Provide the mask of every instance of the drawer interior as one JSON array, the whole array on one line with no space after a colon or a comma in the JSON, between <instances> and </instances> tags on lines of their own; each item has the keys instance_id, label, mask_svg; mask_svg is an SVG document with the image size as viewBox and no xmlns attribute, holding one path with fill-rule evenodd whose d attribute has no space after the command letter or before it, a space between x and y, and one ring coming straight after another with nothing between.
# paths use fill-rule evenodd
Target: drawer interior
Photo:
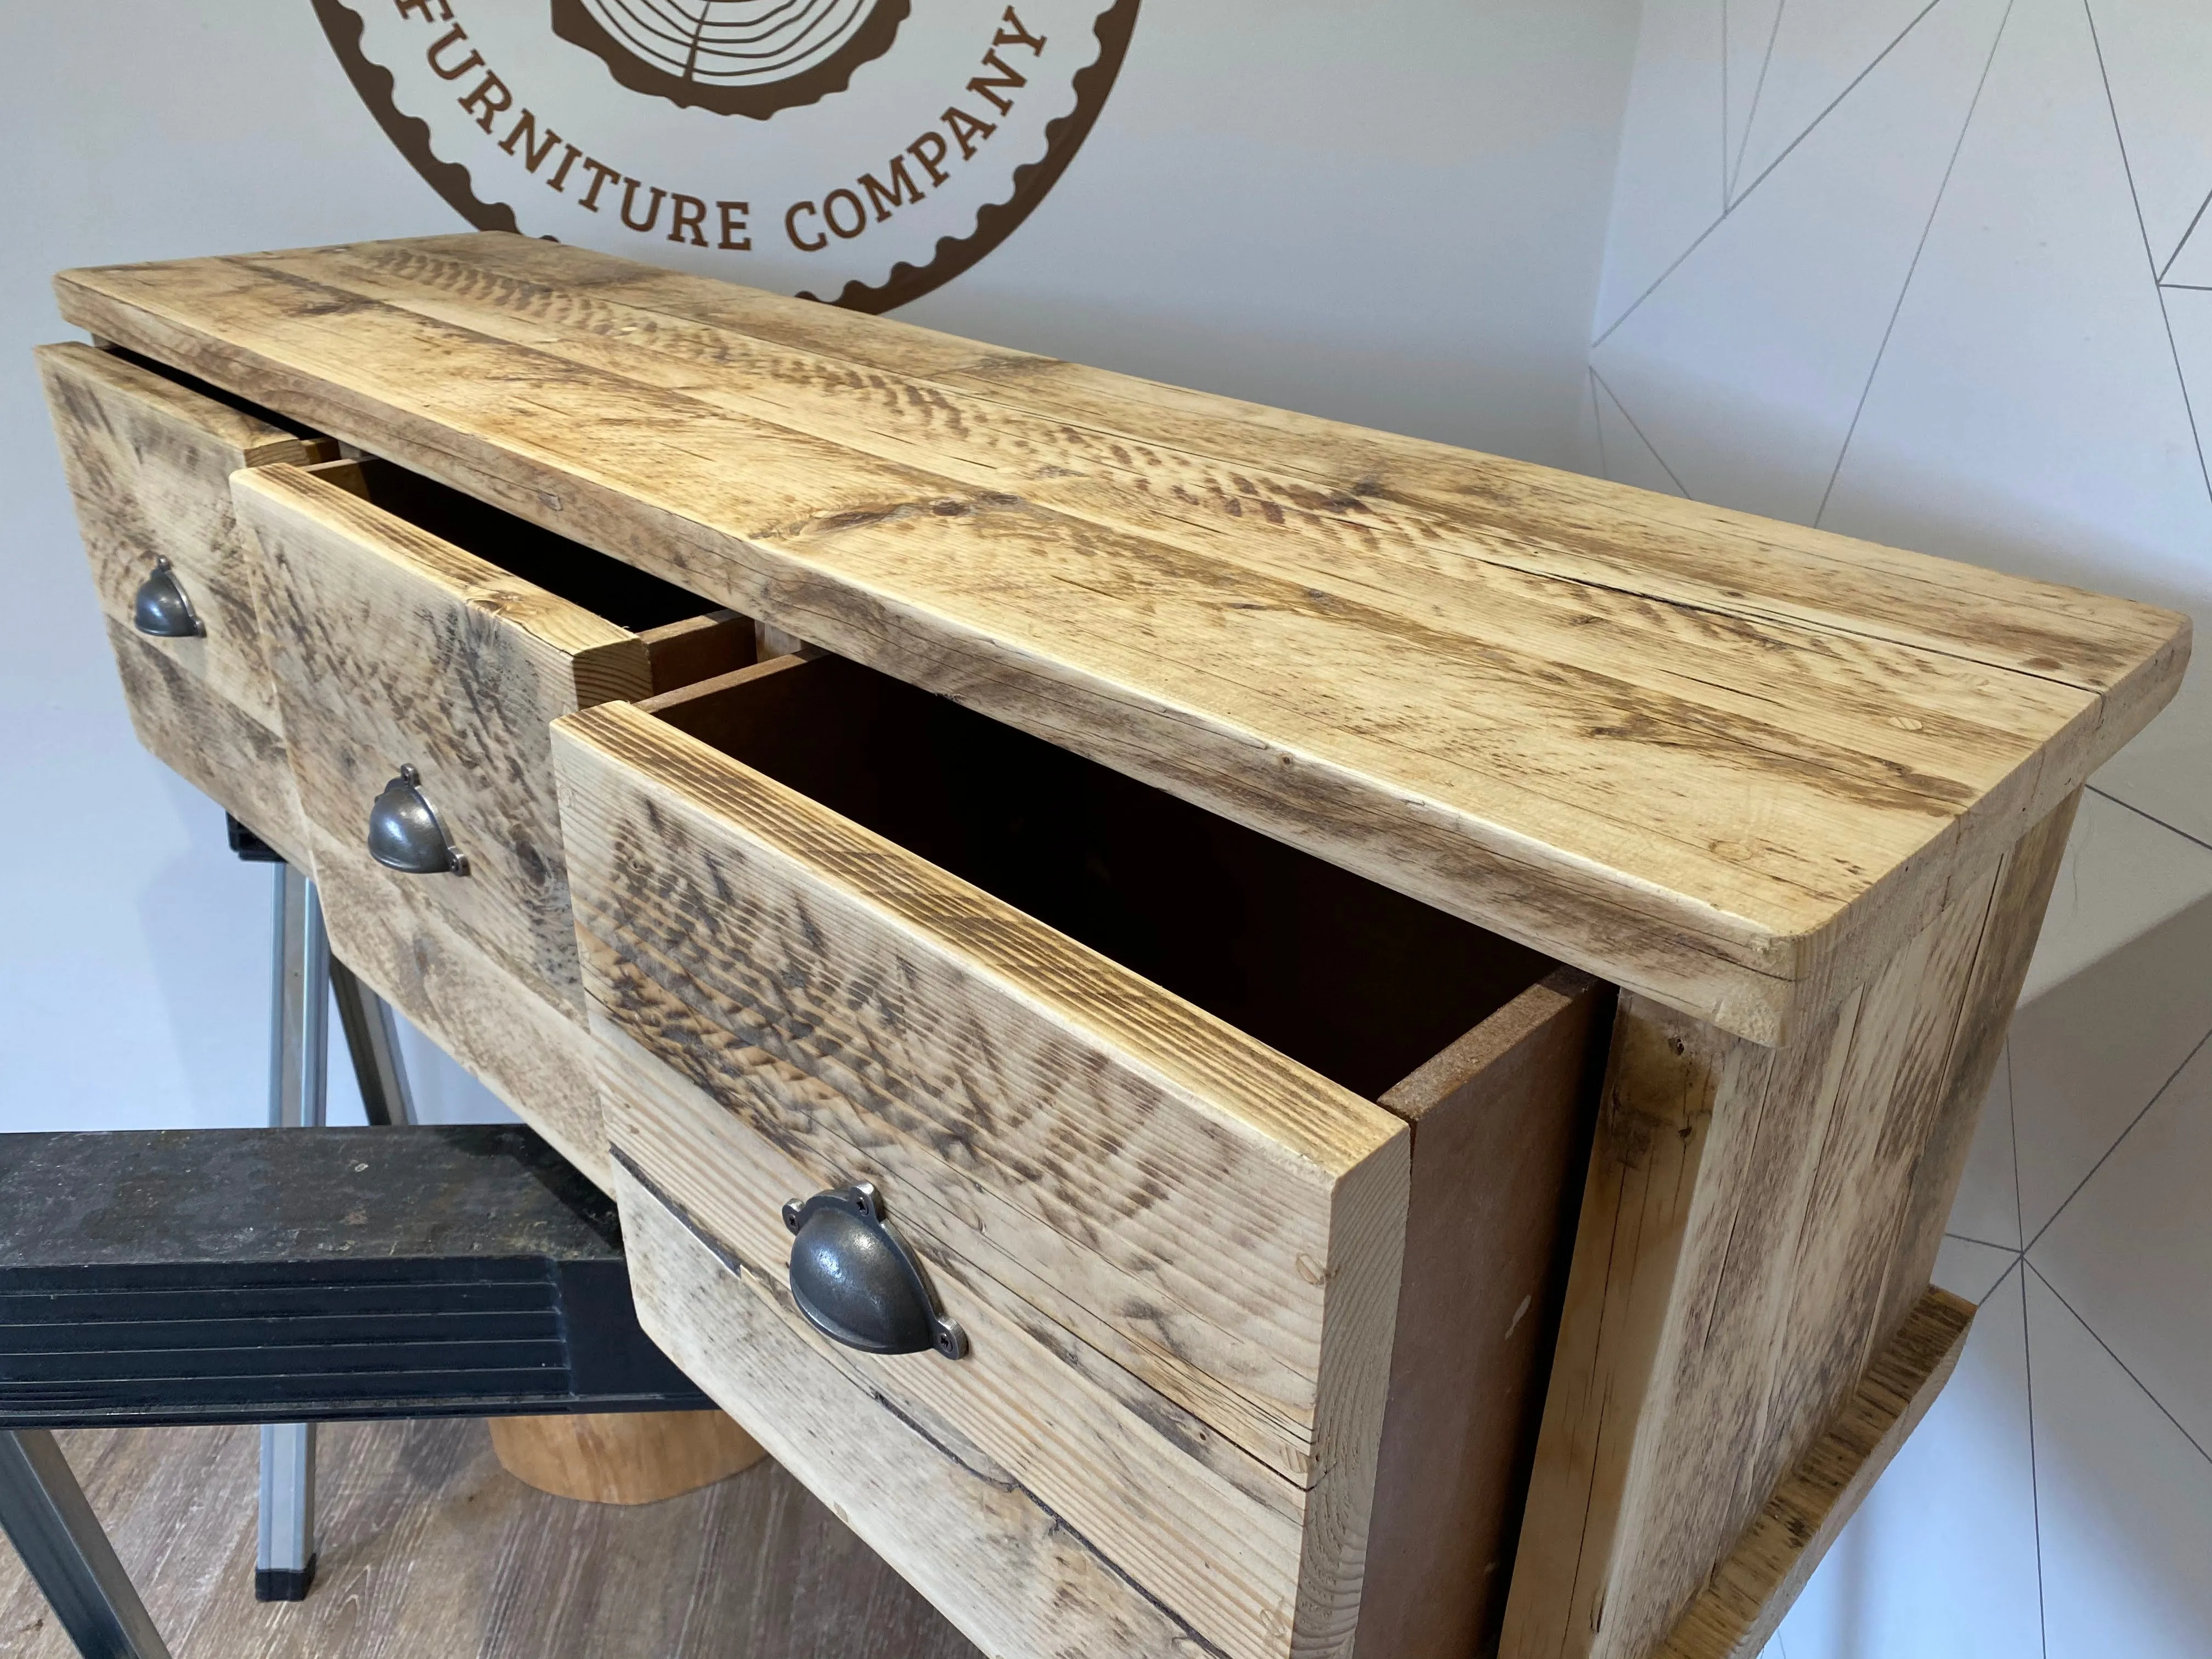
<instances>
[{"instance_id":1,"label":"drawer interior","mask_svg":"<svg viewBox=\"0 0 2212 1659\"><path fill-rule=\"evenodd\" d=\"M781 659L653 700L643 707L667 722L1013 905L1356 1092L1374 1100L1556 966L1550 958L950 701L842 658Z\"/></svg>"},{"instance_id":2,"label":"drawer interior","mask_svg":"<svg viewBox=\"0 0 2212 1659\"><path fill-rule=\"evenodd\" d=\"M378 459L365 458L311 469L380 507L467 550L477 557L634 633L644 635L714 612L714 602L411 471Z\"/></svg>"}]
</instances>

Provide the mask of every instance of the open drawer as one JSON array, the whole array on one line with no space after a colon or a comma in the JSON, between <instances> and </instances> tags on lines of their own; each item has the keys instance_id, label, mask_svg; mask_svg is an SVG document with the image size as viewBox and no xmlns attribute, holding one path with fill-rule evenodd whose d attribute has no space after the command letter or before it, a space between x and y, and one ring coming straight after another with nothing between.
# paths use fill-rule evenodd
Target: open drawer
<instances>
[{"instance_id":1,"label":"open drawer","mask_svg":"<svg viewBox=\"0 0 2212 1659\"><path fill-rule=\"evenodd\" d=\"M282 851L299 848L297 798L286 758L276 680L264 647L258 564L238 532L228 481L240 468L329 459L337 446L240 400L135 359L76 343L37 347L38 362L91 569L136 730L144 746Z\"/></svg>"},{"instance_id":2,"label":"open drawer","mask_svg":"<svg viewBox=\"0 0 2212 1659\"><path fill-rule=\"evenodd\" d=\"M1500 1608L1607 1006L1600 987L1538 955L970 711L848 661L786 657L639 704L612 702L558 721L554 741L580 939L636 1292L647 1325L692 1376L985 1649L995 1654L1340 1654L1397 1659L1471 1654ZM805 1315L847 1266L800 1237L811 1276L800 1285L784 1205L866 1182L879 1214L845 1233L889 1261L896 1237L965 1352L873 1353L830 1340Z\"/></svg>"},{"instance_id":3,"label":"open drawer","mask_svg":"<svg viewBox=\"0 0 2212 1659\"><path fill-rule=\"evenodd\" d=\"M335 952L590 1174L605 1174L549 745L550 721L608 697L637 697L753 659L751 623L691 594L417 475L372 459L240 471L234 481L237 514L263 554L270 641L307 842Z\"/></svg>"}]
</instances>

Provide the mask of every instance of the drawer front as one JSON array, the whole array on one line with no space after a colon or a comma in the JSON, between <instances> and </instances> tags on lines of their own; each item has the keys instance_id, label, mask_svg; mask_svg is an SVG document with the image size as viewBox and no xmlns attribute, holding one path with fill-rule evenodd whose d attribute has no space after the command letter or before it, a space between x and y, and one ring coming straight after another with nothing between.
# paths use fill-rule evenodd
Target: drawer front
<instances>
[{"instance_id":1,"label":"drawer front","mask_svg":"<svg viewBox=\"0 0 2212 1659\"><path fill-rule=\"evenodd\" d=\"M603 1037L610 1135L633 1170L736 1261L779 1265L789 1249L781 1203L861 1178L875 1182L972 1345L965 1358L872 1357L822 1343L772 1294L760 1312L840 1371L1029 1503L1203 1642L1235 1656L1334 1651L1356 1619L1404 1243L1409 1134L1398 1119L1025 915L633 706L611 703L561 722L556 741L586 983ZM979 1629L1027 1567L1010 1553L939 1606ZM810 1480L856 1514L872 1502L830 1460ZM728 1404L764 1430L733 1374Z\"/></svg>"},{"instance_id":2,"label":"drawer front","mask_svg":"<svg viewBox=\"0 0 2212 1659\"><path fill-rule=\"evenodd\" d=\"M646 1331L763 1444L779 1464L828 1501L862 1539L994 1659L1195 1659L1222 1651L1097 1554L1087 1540L942 1419L881 1389L883 1367L867 1367L812 1334L793 1314L772 1267L742 1259L667 1195L618 1164L609 1189L619 1201L637 1311Z\"/></svg>"},{"instance_id":3,"label":"drawer front","mask_svg":"<svg viewBox=\"0 0 2212 1659\"><path fill-rule=\"evenodd\" d=\"M258 544L267 573L273 647L306 830L336 951L590 1172L605 1170L587 1066L581 1063L583 1010L548 738L550 720L605 696L644 696L650 687L649 653L638 637L300 468L279 467L240 474L235 482L238 514ZM367 850L372 807L404 765L414 767L422 796L466 862L465 872L404 873L379 864ZM547 1054L549 1032L566 1052Z\"/></svg>"},{"instance_id":4,"label":"drawer front","mask_svg":"<svg viewBox=\"0 0 2212 1659\"><path fill-rule=\"evenodd\" d=\"M264 639L259 563L234 516L228 479L239 469L325 459L336 452L327 440L301 438L120 357L79 343L40 346L36 353L100 606L117 636L118 661L136 725L147 746L280 848L296 836L296 808L283 755L280 704ZM151 637L133 627L134 599L164 557L203 631L181 637Z\"/></svg>"},{"instance_id":5,"label":"drawer front","mask_svg":"<svg viewBox=\"0 0 2212 1659\"><path fill-rule=\"evenodd\" d=\"M144 747L255 832L285 859L310 868L286 747L274 729L253 718L179 663L176 655L111 617L106 625L135 731Z\"/></svg>"}]
</instances>

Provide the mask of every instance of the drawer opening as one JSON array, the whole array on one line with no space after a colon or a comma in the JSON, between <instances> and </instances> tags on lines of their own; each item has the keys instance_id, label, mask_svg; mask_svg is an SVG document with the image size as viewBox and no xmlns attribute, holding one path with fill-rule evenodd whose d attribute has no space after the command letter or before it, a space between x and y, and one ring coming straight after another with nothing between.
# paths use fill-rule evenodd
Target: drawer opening
<instances>
[{"instance_id":1,"label":"drawer opening","mask_svg":"<svg viewBox=\"0 0 2212 1659\"><path fill-rule=\"evenodd\" d=\"M1551 958L975 711L844 659L785 657L647 702L647 712L1038 919L1368 1099L1376 1099L1557 966Z\"/></svg>"},{"instance_id":2,"label":"drawer opening","mask_svg":"<svg viewBox=\"0 0 2212 1659\"><path fill-rule=\"evenodd\" d=\"M416 472L374 458L323 464L309 470L394 515L459 546L476 556L634 633L646 635L717 614L716 603ZM750 629L744 651L723 667L751 660Z\"/></svg>"},{"instance_id":3,"label":"drawer opening","mask_svg":"<svg viewBox=\"0 0 2212 1659\"><path fill-rule=\"evenodd\" d=\"M312 427L178 368L112 343L104 343L99 348L107 355L157 375L208 400L235 410L305 441L320 441L327 455L337 453L335 442Z\"/></svg>"}]
</instances>

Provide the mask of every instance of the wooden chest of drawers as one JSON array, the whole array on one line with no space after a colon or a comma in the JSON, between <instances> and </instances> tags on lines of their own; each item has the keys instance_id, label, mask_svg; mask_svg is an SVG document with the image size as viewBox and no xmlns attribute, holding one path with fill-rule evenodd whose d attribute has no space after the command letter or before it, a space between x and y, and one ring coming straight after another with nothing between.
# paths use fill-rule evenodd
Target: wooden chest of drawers
<instances>
[{"instance_id":1,"label":"wooden chest of drawers","mask_svg":"<svg viewBox=\"0 0 2212 1659\"><path fill-rule=\"evenodd\" d=\"M2172 695L2189 642L2180 617L1478 455L1151 384L520 238L476 235L64 273L62 311L105 347L47 347L43 363L126 691L147 744L317 873L338 953L618 1196L647 1328L744 1425L993 1655L1635 1656L1753 1650L1860 1487L1806 1482L1839 1434L1868 1478L1942 1378L1964 1316L1927 1291L1936 1244L2082 781Z\"/></svg>"}]
</instances>

